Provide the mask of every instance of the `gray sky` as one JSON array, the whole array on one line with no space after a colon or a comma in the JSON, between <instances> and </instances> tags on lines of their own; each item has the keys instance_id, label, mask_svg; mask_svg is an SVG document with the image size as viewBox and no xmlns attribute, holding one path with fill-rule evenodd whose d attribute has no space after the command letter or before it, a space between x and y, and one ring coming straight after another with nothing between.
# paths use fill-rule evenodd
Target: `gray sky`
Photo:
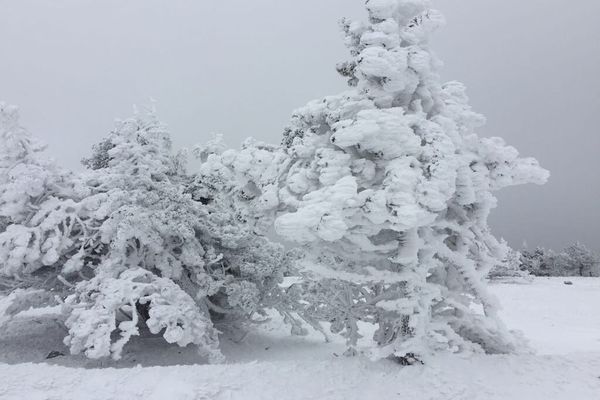
<instances>
[{"instance_id":1,"label":"gray sky","mask_svg":"<svg viewBox=\"0 0 600 400\"><path fill-rule=\"evenodd\" d=\"M222 132L232 147L248 136L276 143L293 109L312 99L345 90L344 80L335 73L335 63L347 57L336 22L341 16L364 17L361 0L126 0L0 0L0 99L21 106L24 125L50 145L50 154L69 167L77 167L79 158L112 127L115 117L128 117L132 104L145 104L150 97L157 99L160 117L170 126L176 144L182 146L204 141L210 132ZM502 136L526 155L534 156L553 173L550 183L543 187L529 186L507 189L499 194L499 207L492 215L493 230L518 247L525 239L531 247L538 245L559 248L577 239L600 251L600 68L600 0L436 0L435 5L446 14L448 25L434 38L434 48L445 63L444 78L462 80L468 87L473 107L488 117L488 125L479 132L483 136Z\"/></svg>"}]
</instances>

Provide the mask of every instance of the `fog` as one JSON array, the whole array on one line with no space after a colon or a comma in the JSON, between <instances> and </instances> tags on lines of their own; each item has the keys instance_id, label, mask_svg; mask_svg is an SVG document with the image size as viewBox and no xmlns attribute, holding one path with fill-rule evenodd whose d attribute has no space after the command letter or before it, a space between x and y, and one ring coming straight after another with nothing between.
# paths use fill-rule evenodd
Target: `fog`
<instances>
[{"instance_id":1,"label":"fog","mask_svg":"<svg viewBox=\"0 0 600 400\"><path fill-rule=\"evenodd\" d=\"M210 0L0 0L0 99L21 107L24 126L48 144L50 154L66 166L79 169L79 159L111 129L114 119L128 117L134 104L145 105L151 98L156 99L160 117L170 126L176 146L189 146L205 140L211 132L222 132L231 146L237 146L246 136L277 143L292 110L313 99L345 90L345 81L335 73L335 63L347 58L336 20L343 16L364 17L361 0L230 0L226 2ZM579 240L600 251L600 136L598 120L600 113L600 1L594 0L515 0L493 1L470 0L434 1L447 17L448 25L438 33L432 45L445 64L443 79L463 81L468 87L473 107L488 117L488 125L478 132L483 136L502 136L527 156L535 156L553 175L546 187L524 186L499 192L499 206L492 215L493 230L518 248L525 240L530 247L541 245L558 249Z\"/></svg>"}]
</instances>

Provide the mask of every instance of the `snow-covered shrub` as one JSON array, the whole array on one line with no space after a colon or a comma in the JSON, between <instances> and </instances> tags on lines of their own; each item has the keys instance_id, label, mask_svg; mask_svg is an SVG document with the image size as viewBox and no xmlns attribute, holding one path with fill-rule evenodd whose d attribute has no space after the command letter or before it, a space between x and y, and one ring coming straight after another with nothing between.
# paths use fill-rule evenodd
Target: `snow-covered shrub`
<instances>
[{"instance_id":1,"label":"snow-covered shrub","mask_svg":"<svg viewBox=\"0 0 600 400\"><path fill-rule=\"evenodd\" d=\"M442 16L421 0L369 0L366 4L370 19L366 23L344 20L342 24L352 59L338 65L338 71L349 80L350 91L311 102L294 113L279 150L247 142L241 152L222 152L216 165L227 165L241 180L254 204L261 205L268 220L273 215L276 232L285 239L302 245L320 256L321 266L309 263L305 273L317 281L305 281L300 292L307 304L304 314L331 324L331 330L348 338L351 354L360 334L359 321L376 324L374 357L396 356L401 362L412 362L434 350L510 352L517 346L497 316L497 301L487 292L485 280L492 267L506 259L509 248L491 235L486 219L496 202L493 192L511 185L546 182L548 175L533 158L520 158L518 151L499 138L481 138L474 133L486 120L471 110L463 85L457 82L441 83L438 73L441 64L429 49L429 35L444 23Z\"/></svg>"},{"instance_id":2,"label":"snow-covered shrub","mask_svg":"<svg viewBox=\"0 0 600 400\"><path fill-rule=\"evenodd\" d=\"M482 351L502 353L515 350L517 345L497 316L497 303L485 287L490 270L510 257L508 246L492 236L486 220L497 202L492 192L512 185L545 182L549 174L532 158L523 158L500 138L479 138L476 132L485 119L471 110L463 85L457 82L441 83L438 72L441 64L429 49L428 36L443 23L443 17L422 0L367 0L368 22L342 21L351 60L338 65L338 71L349 80L350 91L312 102L295 112L280 147L247 140L240 151L227 150L218 137L195 151L202 163L196 176L185 173L185 154L173 155L168 134L151 112L119 123L113 133L95 147L92 156L83 162L89 169L67 185L66 195L45 194L43 206L31 216L10 213L2 222L1 275L17 279L43 269L72 292L65 302L69 332L66 342L73 352L84 352L91 357L119 357L124 344L144 326L181 346L192 342L213 359L219 359L216 324L243 324L263 315L266 308L275 308L290 322L294 333L303 333L298 317L320 330L323 322L348 340L350 354L354 354L365 322L376 326L370 351L373 358L394 357L403 363L413 363L435 351ZM314 259L307 258L300 282L281 289L290 261L281 246L272 243L263 236L273 228L285 240L302 246Z\"/></svg>"},{"instance_id":3,"label":"snow-covered shrub","mask_svg":"<svg viewBox=\"0 0 600 400\"><path fill-rule=\"evenodd\" d=\"M563 269L569 276L573 276L596 277L600 276L600 258L584 245L578 242L566 248L563 253L566 257L565 263L563 265Z\"/></svg>"},{"instance_id":4,"label":"snow-covered shrub","mask_svg":"<svg viewBox=\"0 0 600 400\"><path fill-rule=\"evenodd\" d=\"M10 219L0 234L1 275L6 279L19 279L28 283L31 274L43 269L45 279L40 285L55 285L68 295L64 306L69 334L65 341L74 353L84 352L89 357L119 357L124 344L138 332L138 326L146 326L154 333L162 332L166 340L184 346L192 342L212 360L219 359L217 329L214 324L241 326L265 315L265 307L278 308L282 298L279 284L290 261L283 248L256 233L244 218L245 212L228 193L206 181L185 173L185 154L173 154L168 133L152 112L143 112L130 119L118 122L114 131L94 148L92 156L83 162L89 168L78 176L69 175L70 196L56 196L53 191L44 192L43 203L25 218L6 212ZM128 314L129 320L119 320Z\"/></svg>"},{"instance_id":5,"label":"snow-covered shrub","mask_svg":"<svg viewBox=\"0 0 600 400\"><path fill-rule=\"evenodd\" d=\"M537 276L551 276L548 263L547 262L548 258L546 254L546 250L539 247L532 251L525 249L521 251L521 261L522 267L531 274Z\"/></svg>"},{"instance_id":6,"label":"snow-covered shrub","mask_svg":"<svg viewBox=\"0 0 600 400\"><path fill-rule=\"evenodd\" d=\"M252 225L254 230L263 233L272 231L277 208L279 204L279 181L282 174L289 165L290 159L287 153L279 146L270 145L250 138L243 142L241 150L227 149L221 136L217 136L205 145L195 147L194 153L203 162L195 177L204 183L205 191L227 193L232 197L236 198L236 203L246 222Z\"/></svg>"},{"instance_id":7,"label":"snow-covered shrub","mask_svg":"<svg viewBox=\"0 0 600 400\"><path fill-rule=\"evenodd\" d=\"M529 274L524 267L522 263L522 254L514 249L509 249L504 258L492 268L488 276L491 279L514 278L525 278L529 277Z\"/></svg>"},{"instance_id":8,"label":"snow-covered shrub","mask_svg":"<svg viewBox=\"0 0 600 400\"><path fill-rule=\"evenodd\" d=\"M66 304L72 309L66 322L69 332L66 343L74 353L84 352L89 358L98 358L110 355L119 360L124 345L135 335L139 335L140 314L148 315L145 323L152 334L161 333L167 342L185 346L193 342L214 361L219 361L221 357L218 347L218 332L213 326L207 308L199 308L194 299L170 279L158 277L148 270L138 268L125 270L116 278L110 273L105 276L102 272L90 280L79 282L77 289L77 294L69 297ZM121 335L116 341L110 338L117 330ZM145 309L141 314L137 311L141 308ZM124 320L119 321L120 314Z\"/></svg>"},{"instance_id":9,"label":"snow-covered shrub","mask_svg":"<svg viewBox=\"0 0 600 400\"><path fill-rule=\"evenodd\" d=\"M77 238L82 233L82 226L76 212L76 202L81 193L72 174L60 169L51 161L45 158L42 152L44 148L19 124L18 111L16 107L0 104L0 285L8 289L20 287L36 287L47 289L61 287L49 271L57 265L60 265L77 252L80 245Z\"/></svg>"},{"instance_id":10,"label":"snow-covered shrub","mask_svg":"<svg viewBox=\"0 0 600 400\"><path fill-rule=\"evenodd\" d=\"M0 216L3 228L12 223L19 223L29 218L33 213L37 204L53 194L56 190L56 167L41 155L45 147L34 140L31 136L19 123L19 115L16 107L0 103Z\"/></svg>"},{"instance_id":11,"label":"snow-covered shrub","mask_svg":"<svg viewBox=\"0 0 600 400\"><path fill-rule=\"evenodd\" d=\"M7 323L15 316L21 312L34 308L39 308L53 304L58 304L55 295L43 289L13 289L9 292L5 293L0 292L0 327Z\"/></svg>"},{"instance_id":12,"label":"snow-covered shrub","mask_svg":"<svg viewBox=\"0 0 600 400\"><path fill-rule=\"evenodd\" d=\"M168 133L151 113L137 116L120 124L115 132L95 148L93 156L84 162L92 169L86 178L92 194L84 201L94 205L88 223L96 233L94 248L104 275L120 280L123 273L131 269L142 268L161 278L173 281L195 301L198 315L203 314L210 328L192 331L207 336L211 331L213 322L228 323L242 323L264 313L264 307L274 307L273 299L278 298L279 286L288 261L282 247L255 233L244 218L244 212L222 187L215 186L214 182L187 175L183 169L182 155L172 155ZM196 337L192 342L205 347L204 352L214 353L213 334L210 338ZM85 266L78 260L69 265L71 274Z\"/></svg>"}]
</instances>

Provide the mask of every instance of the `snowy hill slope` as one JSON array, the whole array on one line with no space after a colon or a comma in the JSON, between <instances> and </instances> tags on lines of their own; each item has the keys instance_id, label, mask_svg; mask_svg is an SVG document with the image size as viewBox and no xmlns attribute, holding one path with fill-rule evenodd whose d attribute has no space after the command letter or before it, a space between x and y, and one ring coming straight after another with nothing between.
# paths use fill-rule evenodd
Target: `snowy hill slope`
<instances>
[{"instance_id":1,"label":"snowy hill slope","mask_svg":"<svg viewBox=\"0 0 600 400\"><path fill-rule=\"evenodd\" d=\"M229 362L224 365L173 365L200 363L194 351L165 346L151 338L141 338L130 346L121 362L92 362L76 357L59 357L46 361L44 356L53 350L65 351L60 342L63 332L53 322L25 318L0 334L0 399L129 399L241 399L245 400L262 399L377 399L381 398L490 400L499 399L563 399L594 400L600 398L600 312L596 309L600 301L600 279L573 279L574 286L563 285L563 279L537 279L531 284L494 284L491 289L501 298L504 308L503 315L510 328L523 330L537 355L460 357L454 356L440 356L423 366L405 368L388 361L374 363L360 357L348 358L338 356L344 349L339 343L325 343L316 336L305 338L288 337L280 321L274 321L249 335L238 343L228 342L224 350ZM141 344L150 349L145 355L135 351Z\"/></svg>"}]
</instances>

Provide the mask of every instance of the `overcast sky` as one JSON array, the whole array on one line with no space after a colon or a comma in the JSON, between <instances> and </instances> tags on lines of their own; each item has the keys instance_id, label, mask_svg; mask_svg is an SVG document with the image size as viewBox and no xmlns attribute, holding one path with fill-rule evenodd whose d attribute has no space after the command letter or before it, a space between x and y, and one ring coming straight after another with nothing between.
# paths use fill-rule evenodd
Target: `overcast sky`
<instances>
[{"instance_id":1,"label":"overcast sky","mask_svg":"<svg viewBox=\"0 0 600 400\"><path fill-rule=\"evenodd\" d=\"M210 132L222 132L232 147L248 136L277 143L292 111L312 99L344 90L344 80L335 73L335 63L347 57L336 22L341 16L364 17L361 0L0 0L0 99L21 106L23 121L27 128L50 145L50 154L69 167L78 167L78 160L111 128L115 118L128 117L134 104L145 104L149 98L157 99L160 117L170 126L176 145L185 146L204 141ZM436 0L435 5L446 14L448 25L434 38L434 48L445 63L443 79L463 81L468 87L473 107L488 117L488 125L479 132L483 136L502 136L526 155L534 156L553 173L550 183L543 187L525 186L499 192L499 207L492 215L493 230L517 247L526 240L530 247L541 245L558 249L577 239L600 251L600 22L600 0Z\"/></svg>"}]
</instances>

